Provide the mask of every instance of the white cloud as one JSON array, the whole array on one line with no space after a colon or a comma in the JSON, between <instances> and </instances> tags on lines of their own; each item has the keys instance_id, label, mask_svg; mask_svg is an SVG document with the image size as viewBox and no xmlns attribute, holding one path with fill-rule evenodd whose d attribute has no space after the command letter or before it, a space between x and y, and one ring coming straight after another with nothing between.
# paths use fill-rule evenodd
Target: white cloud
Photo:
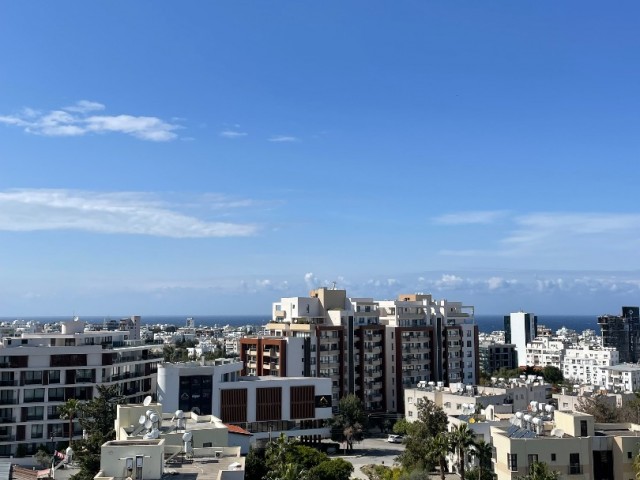
<instances>
[{"instance_id":1,"label":"white cloud","mask_svg":"<svg viewBox=\"0 0 640 480\"><path fill-rule=\"evenodd\" d=\"M157 141L168 141L177 138L175 131L181 128L179 125L167 122L157 117L126 115L87 115L91 112L105 109L104 105L97 102L82 100L73 105L65 108L44 113L28 108L15 115L6 115L0 116L0 123L24 128L25 132L38 135L57 137L58 136L81 136L91 133L120 133L132 136L142 140Z\"/></svg>"},{"instance_id":2,"label":"white cloud","mask_svg":"<svg viewBox=\"0 0 640 480\"><path fill-rule=\"evenodd\" d=\"M283 135L279 135L277 136L273 136L268 139L269 142L283 143L290 142L296 142L300 141L299 138L292 136Z\"/></svg>"},{"instance_id":3,"label":"white cloud","mask_svg":"<svg viewBox=\"0 0 640 480\"><path fill-rule=\"evenodd\" d=\"M244 137L248 135L248 133L234 130L224 130L219 133L220 136L223 137L232 139Z\"/></svg>"},{"instance_id":4,"label":"white cloud","mask_svg":"<svg viewBox=\"0 0 640 480\"><path fill-rule=\"evenodd\" d=\"M103 104L96 102L85 100L80 100L73 105L62 109L71 112L85 113L91 111L96 111L103 110L106 108Z\"/></svg>"},{"instance_id":5,"label":"white cloud","mask_svg":"<svg viewBox=\"0 0 640 480\"><path fill-rule=\"evenodd\" d=\"M469 211L467 212L460 212L441 215L432 219L436 224L450 225L486 224L492 224L506 215L506 211Z\"/></svg>"},{"instance_id":6,"label":"white cloud","mask_svg":"<svg viewBox=\"0 0 640 480\"><path fill-rule=\"evenodd\" d=\"M13 190L0 193L0 231L78 230L100 233L123 234L135 234L179 238L192 238L249 236L257 233L257 227L250 224L206 221L180 212L175 205L168 205L155 196L148 194L123 192L108 193L60 190Z\"/></svg>"}]
</instances>

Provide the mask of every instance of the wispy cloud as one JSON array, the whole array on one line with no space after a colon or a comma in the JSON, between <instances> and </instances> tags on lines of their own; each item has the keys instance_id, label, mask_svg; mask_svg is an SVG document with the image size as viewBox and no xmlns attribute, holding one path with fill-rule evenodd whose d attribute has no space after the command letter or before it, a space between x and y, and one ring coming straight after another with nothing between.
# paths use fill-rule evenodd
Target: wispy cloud
<instances>
[{"instance_id":1,"label":"wispy cloud","mask_svg":"<svg viewBox=\"0 0 640 480\"><path fill-rule=\"evenodd\" d=\"M268 139L269 142L283 143L292 142L298 142L301 140L300 139L294 136L284 135L275 135L277 136L273 136Z\"/></svg>"},{"instance_id":2,"label":"wispy cloud","mask_svg":"<svg viewBox=\"0 0 640 480\"><path fill-rule=\"evenodd\" d=\"M169 141L177 138L176 131L182 126L151 116L137 116L125 114L115 115L96 115L95 111L103 111L106 107L101 103L85 100L80 100L76 104L56 110L52 110L44 113L27 107L17 114L9 115L0 115L0 123L23 128L25 132L33 134L53 137L66 136L82 136L88 134L122 133L142 140L155 141Z\"/></svg>"},{"instance_id":3,"label":"wispy cloud","mask_svg":"<svg viewBox=\"0 0 640 480\"><path fill-rule=\"evenodd\" d=\"M155 195L135 192L116 192L109 193L63 190L11 190L0 193L0 230L11 231L74 230L99 233L120 234L133 234L180 238L228 237L255 235L258 227L250 224L207 221L181 212L178 205L170 205Z\"/></svg>"},{"instance_id":4,"label":"wispy cloud","mask_svg":"<svg viewBox=\"0 0 640 480\"><path fill-rule=\"evenodd\" d=\"M450 225L487 224L491 224L504 217L508 213L504 211L470 211L466 212L461 212L446 214L436 217L432 220L437 224Z\"/></svg>"},{"instance_id":5,"label":"wispy cloud","mask_svg":"<svg viewBox=\"0 0 640 480\"><path fill-rule=\"evenodd\" d=\"M248 135L248 133L242 131L232 130L223 130L218 134L222 137L231 139L235 139L244 137Z\"/></svg>"}]
</instances>

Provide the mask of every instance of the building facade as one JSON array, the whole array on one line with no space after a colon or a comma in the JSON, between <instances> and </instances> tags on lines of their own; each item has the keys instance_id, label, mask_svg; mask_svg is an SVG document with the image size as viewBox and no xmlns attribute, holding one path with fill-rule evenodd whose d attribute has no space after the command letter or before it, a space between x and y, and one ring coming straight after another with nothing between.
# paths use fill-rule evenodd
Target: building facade
<instances>
[{"instance_id":1,"label":"building facade","mask_svg":"<svg viewBox=\"0 0 640 480\"><path fill-rule=\"evenodd\" d=\"M60 419L58 408L69 399L90 400L97 394L97 385L116 385L119 391L129 402L141 402L146 395L156 395L157 365L162 359L139 340L133 337L136 330L96 331L85 331L85 322L77 321L62 322L61 333L33 333L3 338L0 348L0 456L16 455L18 449L26 454L33 454L40 445L69 440L70 435L77 438L83 434L78 423L73 421L73 431L69 432L69 421Z\"/></svg>"},{"instance_id":2,"label":"building facade","mask_svg":"<svg viewBox=\"0 0 640 480\"><path fill-rule=\"evenodd\" d=\"M629 362L634 363L640 361L640 308L636 306L631 307L622 307L622 315L604 315L598 317L598 323L601 327L602 343L604 347L611 347L618 350L620 362Z\"/></svg>"},{"instance_id":3,"label":"building facade","mask_svg":"<svg viewBox=\"0 0 640 480\"><path fill-rule=\"evenodd\" d=\"M276 437L281 433L293 437L300 437L302 441L317 442L330 435L327 420L332 417L331 384L329 379L307 377L241 376L242 362L231 359L219 359L212 362L197 362L160 365L158 371L158 399L166 413L178 410L217 417L225 424L241 427L251 433L253 441L263 441Z\"/></svg>"},{"instance_id":4,"label":"building facade","mask_svg":"<svg viewBox=\"0 0 640 480\"><path fill-rule=\"evenodd\" d=\"M458 302L436 301L429 295L400 295L397 300L377 301L371 298L348 298L345 290L321 288L310 292L309 297L296 297L284 298L273 304L273 318L266 327L270 337L289 337L304 340L302 354L295 356L303 358L304 374L331 379L333 405L337 406L340 399L350 393L358 395L368 412L403 412L403 389L422 381L476 383L479 377L478 346L478 328L475 322L473 309ZM252 347L248 346L240 358L250 365ZM292 342L287 348L296 348ZM255 340L248 339L247 345Z\"/></svg>"},{"instance_id":5,"label":"building facade","mask_svg":"<svg viewBox=\"0 0 640 480\"><path fill-rule=\"evenodd\" d=\"M537 332L537 318L534 314L521 312L516 312L504 317L505 343L511 343L515 344L518 357L518 365L522 366L526 365L526 350L527 344L531 342L536 338Z\"/></svg>"}]
</instances>

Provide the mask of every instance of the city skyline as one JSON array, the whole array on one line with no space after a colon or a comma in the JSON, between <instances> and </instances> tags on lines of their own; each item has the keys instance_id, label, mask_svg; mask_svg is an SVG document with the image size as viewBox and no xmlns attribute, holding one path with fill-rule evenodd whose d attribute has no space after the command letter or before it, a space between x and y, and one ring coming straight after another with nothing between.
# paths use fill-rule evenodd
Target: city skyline
<instances>
[{"instance_id":1,"label":"city skyline","mask_svg":"<svg viewBox=\"0 0 640 480\"><path fill-rule=\"evenodd\" d=\"M421 292L475 306L476 314L503 314L520 310L541 314L617 314L621 306L640 304L640 213L635 195L638 174L639 38L635 25L640 5L623 1L613 10L593 1L539 4L411 2L390 6L386 2L260 3L173 4L169 2L91 3L73 1L57 4L3 4L2 53L0 116L0 316L142 314L263 314L280 297L306 296L311 289L335 283L350 296L392 299L401 293Z\"/></svg>"}]
</instances>

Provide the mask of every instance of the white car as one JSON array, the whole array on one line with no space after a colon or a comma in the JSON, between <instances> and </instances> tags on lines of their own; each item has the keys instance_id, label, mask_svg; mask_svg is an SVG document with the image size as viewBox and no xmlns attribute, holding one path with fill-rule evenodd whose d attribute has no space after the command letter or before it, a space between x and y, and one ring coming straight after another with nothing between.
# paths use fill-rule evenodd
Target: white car
<instances>
[{"instance_id":1,"label":"white car","mask_svg":"<svg viewBox=\"0 0 640 480\"><path fill-rule=\"evenodd\" d=\"M387 442L392 443L402 443L402 436L398 435L389 435L387 439Z\"/></svg>"}]
</instances>

